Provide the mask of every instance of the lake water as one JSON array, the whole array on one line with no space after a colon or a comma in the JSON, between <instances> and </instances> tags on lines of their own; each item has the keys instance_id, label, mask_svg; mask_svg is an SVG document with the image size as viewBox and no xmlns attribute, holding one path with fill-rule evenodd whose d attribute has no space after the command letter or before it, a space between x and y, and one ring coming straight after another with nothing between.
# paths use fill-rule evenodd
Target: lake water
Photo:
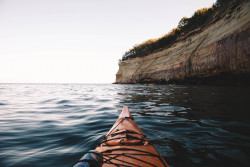
<instances>
[{"instance_id":1,"label":"lake water","mask_svg":"<svg viewBox=\"0 0 250 167\"><path fill-rule=\"evenodd\" d=\"M190 166L194 167L199 166L250 166L250 87L232 86L227 87L219 86L175 86L159 85L155 86L139 85L83 84L0 84L0 167L70 167L87 151L94 148L109 130L119 115L123 106L128 106L137 123L152 142L160 153L172 167Z\"/></svg>"}]
</instances>

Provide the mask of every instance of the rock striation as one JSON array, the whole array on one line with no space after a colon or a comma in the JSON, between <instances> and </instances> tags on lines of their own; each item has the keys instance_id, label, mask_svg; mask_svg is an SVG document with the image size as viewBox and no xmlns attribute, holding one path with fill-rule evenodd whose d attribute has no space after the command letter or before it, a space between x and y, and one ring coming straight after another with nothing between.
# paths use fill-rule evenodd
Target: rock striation
<instances>
[{"instance_id":1,"label":"rock striation","mask_svg":"<svg viewBox=\"0 0 250 167\"><path fill-rule=\"evenodd\" d=\"M119 62L119 69L116 75L116 83L123 84L148 83L160 83L164 84L171 83L187 83L198 84L207 83L211 84L242 83L250 83L250 40L249 36L250 32L250 1L242 1L235 6L229 6L221 13L219 13L205 26L195 30L187 35L177 40L170 46L148 55L144 57L139 57L122 61Z\"/></svg>"}]
</instances>

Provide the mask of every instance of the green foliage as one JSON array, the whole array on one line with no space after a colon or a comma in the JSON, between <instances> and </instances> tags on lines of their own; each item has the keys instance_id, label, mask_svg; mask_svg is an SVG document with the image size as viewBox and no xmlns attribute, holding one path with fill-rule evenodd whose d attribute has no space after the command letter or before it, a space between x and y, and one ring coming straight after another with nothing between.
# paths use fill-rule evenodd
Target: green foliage
<instances>
[{"instance_id":1,"label":"green foliage","mask_svg":"<svg viewBox=\"0 0 250 167\"><path fill-rule=\"evenodd\" d=\"M185 17L183 17L179 22L178 27L182 27L188 24L189 20L189 18Z\"/></svg>"},{"instance_id":2,"label":"green foliage","mask_svg":"<svg viewBox=\"0 0 250 167\"><path fill-rule=\"evenodd\" d=\"M221 6L225 3L227 3L225 2L229 0L217 0L215 4L214 3L213 7L217 8Z\"/></svg>"},{"instance_id":3,"label":"green foliage","mask_svg":"<svg viewBox=\"0 0 250 167\"><path fill-rule=\"evenodd\" d=\"M175 42L178 37L185 35L197 28L202 27L213 13L216 10L221 6L228 2L228 0L217 0L215 4L213 4L213 6L209 8L205 8L195 11L195 12L192 17L188 18L189 17L184 17L179 21L178 26L178 27L173 29L167 34L159 38L155 39L151 39L142 43L143 44L136 45L131 49L129 51L125 52L122 58L122 61L126 60L130 58L142 57L152 53L155 52L160 49L168 46Z\"/></svg>"}]
</instances>

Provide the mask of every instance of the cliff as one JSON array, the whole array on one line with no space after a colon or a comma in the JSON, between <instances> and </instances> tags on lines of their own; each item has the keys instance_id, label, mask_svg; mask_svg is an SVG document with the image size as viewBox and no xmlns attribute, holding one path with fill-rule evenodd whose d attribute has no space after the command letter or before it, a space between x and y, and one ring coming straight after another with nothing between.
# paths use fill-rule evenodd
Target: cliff
<instances>
[{"instance_id":1,"label":"cliff","mask_svg":"<svg viewBox=\"0 0 250 167\"><path fill-rule=\"evenodd\" d=\"M236 5L232 6L228 6L220 13L215 14L209 23L205 26L195 30L187 35L178 39L170 46L143 57L138 57L131 59L124 60L119 62L119 69L116 75L116 83L128 84L129 83L210 83L244 83L250 83L250 51L249 53L250 40L249 36L250 32L250 1L241 1Z\"/></svg>"}]
</instances>

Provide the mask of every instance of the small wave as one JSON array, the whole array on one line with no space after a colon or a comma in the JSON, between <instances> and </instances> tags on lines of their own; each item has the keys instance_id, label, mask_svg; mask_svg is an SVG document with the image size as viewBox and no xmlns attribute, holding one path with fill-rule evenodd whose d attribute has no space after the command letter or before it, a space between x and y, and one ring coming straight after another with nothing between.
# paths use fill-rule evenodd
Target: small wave
<instances>
[{"instance_id":1,"label":"small wave","mask_svg":"<svg viewBox=\"0 0 250 167\"><path fill-rule=\"evenodd\" d=\"M126 106L132 106L130 107L137 106L150 106L155 104L155 102L139 102L137 103L122 103Z\"/></svg>"},{"instance_id":2,"label":"small wave","mask_svg":"<svg viewBox=\"0 0 250 167\"><path fill-rule=\"evenodd\" d=\"M39 102L42 104L44 104L49 103L55 100L56 99L48 99L43 101Z\"/></svg>"},{"instance_id":3,"label":"small wave","mask_svg":"<svg viewBox=\"0 0 250 167\"><path fill-rule=\"evenodd\" d=\"M90 97L89 97L87 98L83 98L84 101L90 101L94 99Z\"/></svg>"},{"instance_id":4,"label":"small wave","mask_svg":"<svg viewBox=\"0 0 250 167\"><path fill-rule=\"evenodd\" d=\"M111 107L103 107L99 109L96 110L99 111L110 111L115 109Z\"/></svg>"},{"instance_id":5,"label":"small wave","mask_svg":"<svg viewBox=\"0 0 250 167\"><path fill-rule=\"evenodd\" d=\"M57 104L61 104L70 103L70 101L68 100L61 100L57 102Z\"/></svg>"},{"instance_id":6,"label":"small wave","mask_svg":"<svg viewBox=\"0 0 250 167\"><path fill-rule=\"evenodd\" d=\"M174 112L154 112L150 113L146 113L146 115L157 116L169 116L167 117L172 116L176 116L172 113Z\"/></svg>"},{"instance_id":7,"label":"small wave","mask_svg":"<svg viewBox=\"0 0 250 167\"><path fill-rule=\"evenodd\" d=\"M57 107L61 109L72 108L77 107L74 105L64 105L59 107Z\"/></svg>"},{"instance_id":8,"label":"small wave","mask_svg":"<svg viewBox=\"0 0 250 167\"><path fill-rule=\"evenodd\" d=\"M162 107L156 107L152 108L152 111L184 111L188 109L188 108L177 106L166 106Z\"/></svg>"}]
</instances>

